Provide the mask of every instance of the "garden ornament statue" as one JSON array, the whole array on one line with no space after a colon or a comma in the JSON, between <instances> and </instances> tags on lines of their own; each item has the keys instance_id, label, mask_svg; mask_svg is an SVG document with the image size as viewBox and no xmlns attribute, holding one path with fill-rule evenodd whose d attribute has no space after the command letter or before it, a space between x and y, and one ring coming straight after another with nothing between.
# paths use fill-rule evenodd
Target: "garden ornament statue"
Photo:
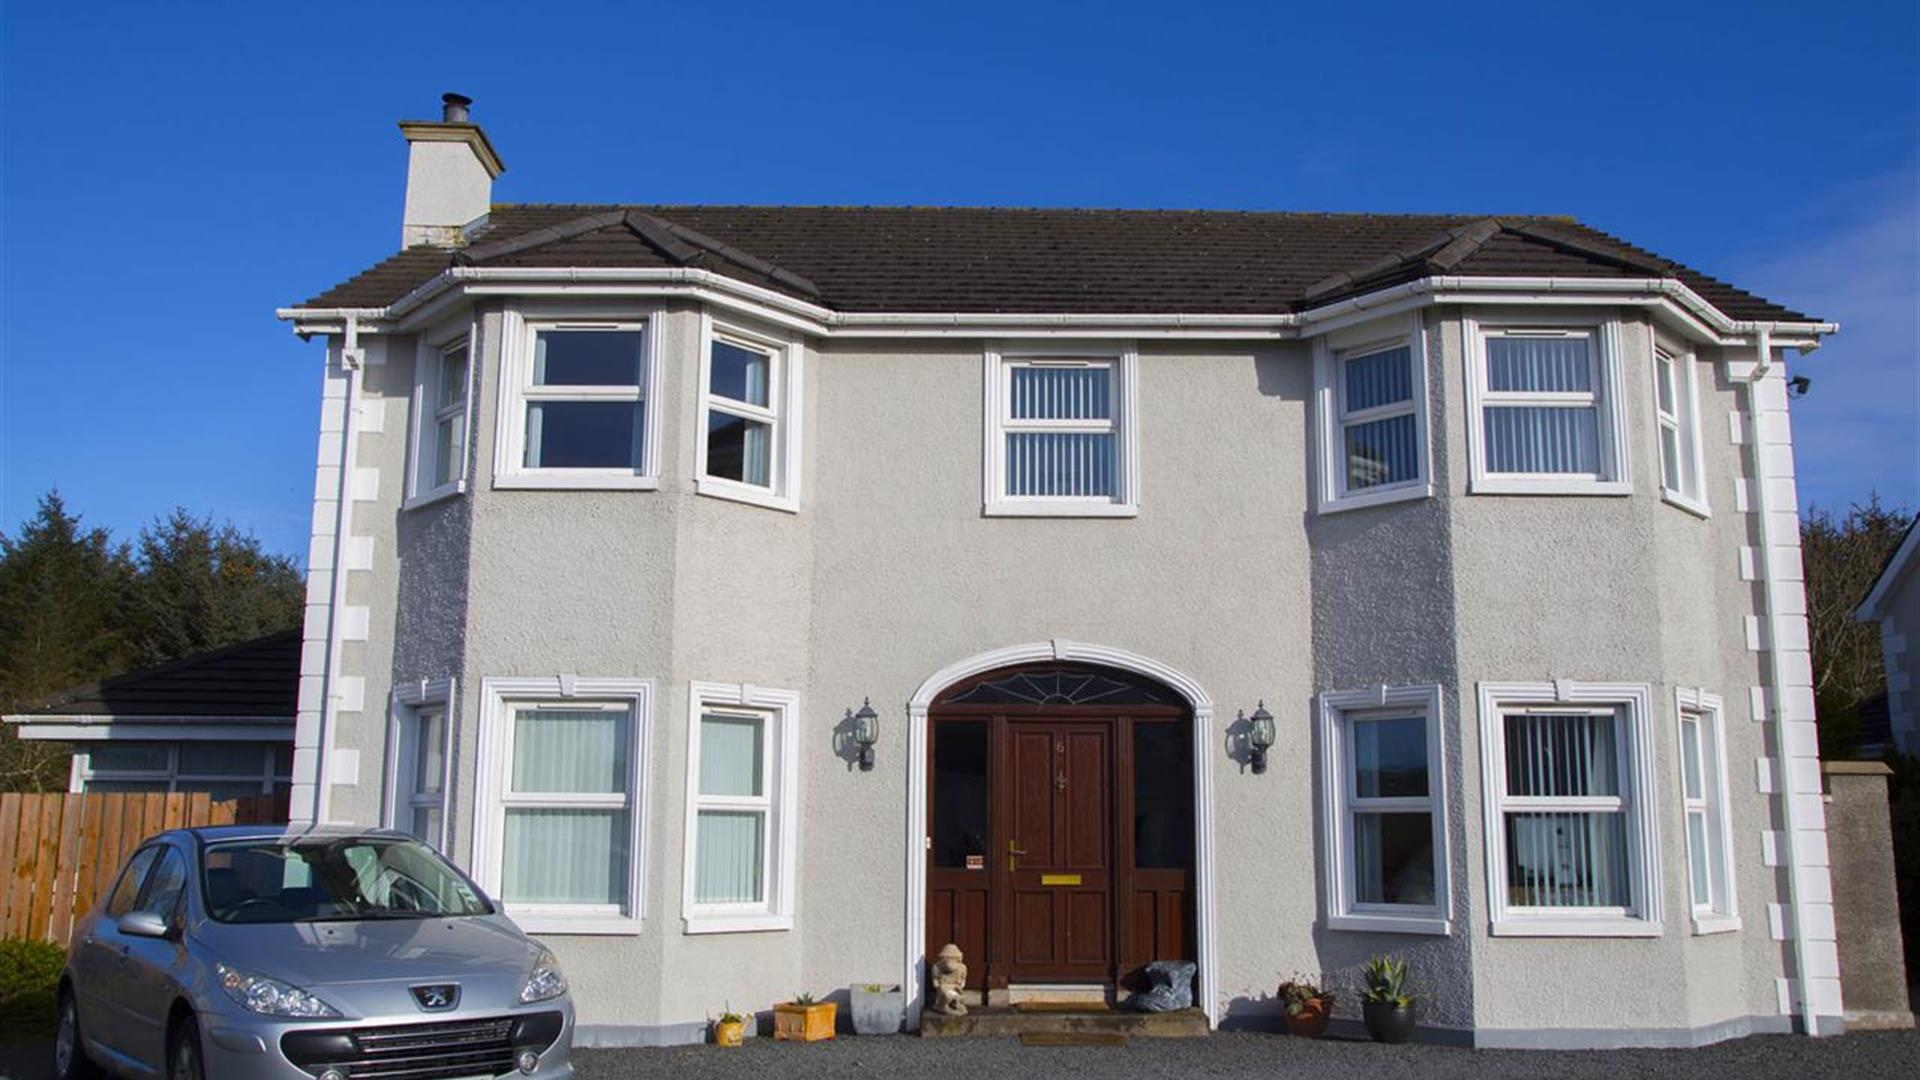
<instances>
[{"instance_id":1,"label":"garden ornament statue","mask_svg":"<svg viewBox=\"0 0 1920 1080\"><path fill-rule=\"evenodd\" d=\"M1138 1011L1153 1012L1168 1012L1190 1008L1193 1004L1192 985L1198 966L1190 961L1156 961L1146 965L1144 972L1152 983L1149 989L1133 997L1129 1004Z\"/></svg>"},{"instance_id":2,"label":"garden ornament statue","mask_svg":"<svg viewBox=\"0 0 1920 1080\"><path fill-rule=\"evenodd\" d=\"M965 1015L968 1010L962 998L967 976L967 968L961 951L956 943L948 943L939 952L930 972L933 991L931 1006L934 1012L946 1015Z\"/></svg>"}]
</instances>

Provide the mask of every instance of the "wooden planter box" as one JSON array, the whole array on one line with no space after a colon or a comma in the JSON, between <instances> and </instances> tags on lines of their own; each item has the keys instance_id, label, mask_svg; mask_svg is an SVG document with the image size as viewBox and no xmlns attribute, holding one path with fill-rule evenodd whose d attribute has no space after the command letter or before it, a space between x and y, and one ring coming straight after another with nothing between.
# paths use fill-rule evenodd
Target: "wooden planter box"
<instances>
[{"instance_id":1,"label":"wooden planter box","mask_svg":"<svg viewBox=\"0 0 1920 1080\"><path fill-rule=\"evenodd\" d=\"M743 1043L745 1032L745 1020L739 1021L716 1021L713 1027L713 1041L716 1046L725 1047L740 1047Z\"/></svg>"},{"instance_id":2,"label":"wooden planter box","mask_svg":"<svg viewBox=\"0 0 1920 1080\"><path fill-rule=\"evenodd\" d=\"M774 1009L774 1036L776 1040L810 1042L834 1039L837 1007L832 1001L809 1005L790 1003L777 1004Z\"/></svg>"}]
</instances>

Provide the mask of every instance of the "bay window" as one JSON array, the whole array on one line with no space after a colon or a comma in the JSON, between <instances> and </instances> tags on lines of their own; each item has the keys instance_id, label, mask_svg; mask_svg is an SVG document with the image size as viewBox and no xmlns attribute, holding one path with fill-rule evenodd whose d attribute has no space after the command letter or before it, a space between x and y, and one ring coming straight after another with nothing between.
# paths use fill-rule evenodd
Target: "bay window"
<instances>
[{"instance_id":1,"label":"bay window","mask_svg":"<svg viewBox=\"0 0 1920 1080\"><path fill-rule=\"evenodd\" d=\"M471 344L471 335L433 345L423 340L417 355L413 396L412 455L408 477L407 506L420 505L465 489Z\"/></svg>"},{"instance_id":2,"label":"bay window","mask_svg":"<svg viewBox=\"0 0 1920 1080\"><path fill-rule=\"evenodd\" d=\"M1727 799L1722 699L1702 691L1681 689L1677 692L1680 780L1687 854L1690 906L1696 935L1739 929L1731 859L1732 836Z\"/></svg>"},{"instance_id":3,"label":"bay window","mask_svg":"<svg viewBox=\"0 0 1920 1080\"><path fill-rule=\"evenodd\" d=\"M657 424L648 414L658 381L653 320L522 320L509 311L502 368L502 404L496 448L495 487L649 488L657 485Z\"/></svg>"},{"instance_id":4,"label":"bay window","mask_svg":"<svg viewBox=\"0 0 1920 1080\"><path fill-rule=\"evenodd\" d=\"M1657 834L1649 805L1652 748L1646 687L1556 683L1519 685L1481 684L1484 781L1487 785L1487 847L1495 934L1658 935L1659 929Z\"/></svg>"},{"instance_id":5,"label":"bay window","mask_svg":"<svg viewBox=\"0 0 1920 1080\"><path fill-rule=\"evenodd\" d=\"M1324 878L1330 929L1443 934L1450 933L1446 813L1439 687L1428 685L1326 693L1320 696L1322 776L1330 810L1325 816L1325 847L1331 860Z\"/></svg>"},{"instance_id":6,"label":"bay window","mask_svg":"<svg viewBox=\"0 0 1920 1080\"><path fill-rule=\"evenodd\" d=\"M1659 444L1662 490L1666 500L1703 516L1707 510L1703 478L1704 469L1698 417L1698 393L1696 367L1691 354L1656 343L1654 348L1655 412Z\"/></svg>"},{"instance_id":7,"label":"bay window","mask_svg":"<svg viewBox=\"0 0 1920 1080\"><path fill-rule=\"evenodd\" d=\"M1323 513L1431 495L1427 442L1427 384L1423 324L1417 315L1374 322L1319 337L1314 344L1315 397L1319 472L1317 507Z\"/></svg>"},{"instance_id":8,"label":"bay window","mask_svg":"<svg viewBox=\"0 0 1920 1080\"><path fill-rule=\"evenodd\" d=\"M450 759L449 709L453 683L449 678L408 684L394 690L388 741L387 827L407 833L443 852L447 844L446 791Z\"/></svg>"},{"instance_id":9,"label":"bay window","mask_svg":"<svg viewBox=\"0 0 1920 1080\"><path fill-rule=\"evenodd\" d=\"M1619 388L1618 324L1610 321L1576 325L1514 323L1485 326L1471 319L1465 321L1469 345L1470 457L1472 488L1475 492L1562 494L1630 494L1622 404Z\"/></svg>"},{"instance_id":10,"label":"bay window","mask_svg":"<svg viewBox=\"0 0 1920 1080\"><path fill-rule=\"evenodd\" d=\"M800 345L795 340L718 322L703 314L700 374L700 418L697 430L696 488L700 493L790 511L798 509L798 436Z\"/></svg>"},{"instance_id":11,"label":"bay window","mask_svg":"<svg viewBox=\"0 0 1920 1080\"><path fill-rule=\"evenodd\" d=\"M989 351L986 355L985 514L1017 516L1132 516L1137 510L1136 354L1130 346L1117 350Z\"/></svg>"},{"instance_id":12,"label":"bay window","mask_svg":"<svg viewBox=\"0 0 1920 1080\"><path fill-rule=\"evenodd\" d=\"M787 692L726 684L694 683L691 692L684 904L685 931L695 933L789 929L792 925L797 824L794 820L797 772L792 743L798 697Z\"/></svg>"}]
</instances>

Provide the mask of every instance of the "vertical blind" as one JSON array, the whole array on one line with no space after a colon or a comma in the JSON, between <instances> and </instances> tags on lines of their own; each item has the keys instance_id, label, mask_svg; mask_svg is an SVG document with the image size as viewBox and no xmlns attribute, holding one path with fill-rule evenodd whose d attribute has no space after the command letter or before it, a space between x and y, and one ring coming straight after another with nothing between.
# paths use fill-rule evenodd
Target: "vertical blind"
<instances>
[{"instance_id":1,"label":"vertical blind","mask_svg":"<svg viewBox=\"0 0 1920 1080\"><path fill-rule=\"evenodd\" d=\"M1345 423L1346 485L1348 491L1403 482L1418 478L1417 431L1412 409L1413 395L1412 351L1407 345L1342 361L1343 416L1400 405L1407 410L1401 414Z\"/></svg>"},{"instance_id":2,"label":"vertical blind","mask_svg":"<svg viewBox=\"0 0 1920 1080\"><path fill-rule=\"evenodd\" d=\"M536 708L516 710L514 721L514 751L512 789L515 793L617 793L625 791L627 774L628 714L625 710Z\"/></svg>"},{"instance_id":3,"label":"vertical blind","mask_svg":"<svg viewBox=\"0 0 1920 1080\"><path fill-rule=\"evenodd\" d=\"M760 811L730 811L704 810L699 813L697 824L697 859L695 869L695 902L700 903L757 903L763 899L762 876L765 815Z\"/></svg>"},{"instance_id":4,"label":"vertical blind","mask_svg":"<svg viewBox=\"0 0 1920 1080\"><path fill-rule=\"evenodd\" d=\"M758 796L763 794L763 721L757 718L714 715L702 716L699 771L701 795Z\"/></svg>"},{"instance_id":5,"label":"vertical blind","mask_svg":"<svg viewBox=\"0 0 1920 1080\"><path fill-rule=\"evenodd\" d=\"M1031 430L1009 431L1006 437L1007 494L1016 497L1113 497L1117 490L1117 442L1113 431L1112 368L1105 366L1071 367L1022 367L1011 368L1009 415L1015 421L1108 422L1106 430L1037 431Z\"/></svg>"},{"instance_id":6,"label":"vertical blind","mask_svg":"<svg viewBox=\"0 0 1920 1080\"><path fill-rule=\"evenodd\" d=\"M1627 907L1630 901L1624 803L1609 809L1531 809L1506 812L1507 869L1511 904L1530 907ZM1511 798L1555 799L1618 798L1620 794L1618 724L1613 715L1571 714L1524 714L1505 717L1506 793Z\"/></svg>"},{"instance_id":7,"label":"vertical blind","mask_svg":"<svg viewBox=\"0 0 1920 1080\"><path fill-rule=\"evenodd\" d=\"M694 863L694 902L729 905L764 901L764 867L770 806L766 801L766 724L762 718L711 714L701 717L698 771L698 796L718 804L697 809Z\"/></svg>"},{"instance_id":8,"label":"vertical blind","mask_svg":"<svg viewBox=\"0 0 1920 1080\"><path fill-rule=\"evenodd\" d=\"M1405 345L1397 348L1345 360L1345 411L1349 414L1383 406L1412 400L1411 349Z\"/></svg>"},{"instance_id":9,"label":"vertical blind","mask_svg":"<svg viewBox=\"0 0 1920 1080\"><path fill-rule=\"evenodd\" d=\"M1586 337L1489 337L1487 341L1488 389L1493 392L1591 392L1593 388L1589 341Z\"/></svg>"},{"instance_id":10,"label":"vertical blind","mask_svg":"<svg viewBox=\"0 0 1920 1080\"><path fill-rule=\"evenodd\" d=\"M1060 420L1112 419L1111 383L1112 369L1104 366L1083 367L1012 367L1011 416L1016 419Z\"/></svg>"},{"instance_id":11,"label":"vertical blind","mask_svg":"<svg viewBox=\"0 0 1920 1080\"><path fill-rule=\"evenodd\" d=\"M1489 404L1484 408L1483 431L1487 447L1486 469L1498 473L1543 474L1596 474L1600 473L1598 417L1590 339L1583 337L1494 337L1486 339L1488 394L1555 394L1582 395L1564 403Z\"/></svg>"},{"instance_id":12,"label":"vertical blind","mask_svg":"<svg viewBox=\"0 0 1920 1080\"><path fill-rule=\"evenodd\" d=\"M549 807L510 807L506 810L502 862L502 898L511 903L616 904L624 900L628 851L628 809L584 809Z\"/></svg>"}]
</instances>

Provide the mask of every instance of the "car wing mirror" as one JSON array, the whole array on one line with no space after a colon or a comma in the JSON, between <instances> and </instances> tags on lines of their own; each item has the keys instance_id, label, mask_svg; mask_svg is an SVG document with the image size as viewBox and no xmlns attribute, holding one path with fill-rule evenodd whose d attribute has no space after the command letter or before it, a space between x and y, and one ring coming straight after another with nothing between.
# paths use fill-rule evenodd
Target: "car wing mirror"
<instances>
[{"instance_id":1,"label":"car wing mirror","mask_svg":"<svg viewBox=\"0 0 1920 1080\"><path fill-rule=\"evenodd\" d=\"M158 914L148 911L136 911L121 917L118 922L118 929L125 935L150 938L168 938L172 932L167 920Z\"/></svg>"}]
</instances>

